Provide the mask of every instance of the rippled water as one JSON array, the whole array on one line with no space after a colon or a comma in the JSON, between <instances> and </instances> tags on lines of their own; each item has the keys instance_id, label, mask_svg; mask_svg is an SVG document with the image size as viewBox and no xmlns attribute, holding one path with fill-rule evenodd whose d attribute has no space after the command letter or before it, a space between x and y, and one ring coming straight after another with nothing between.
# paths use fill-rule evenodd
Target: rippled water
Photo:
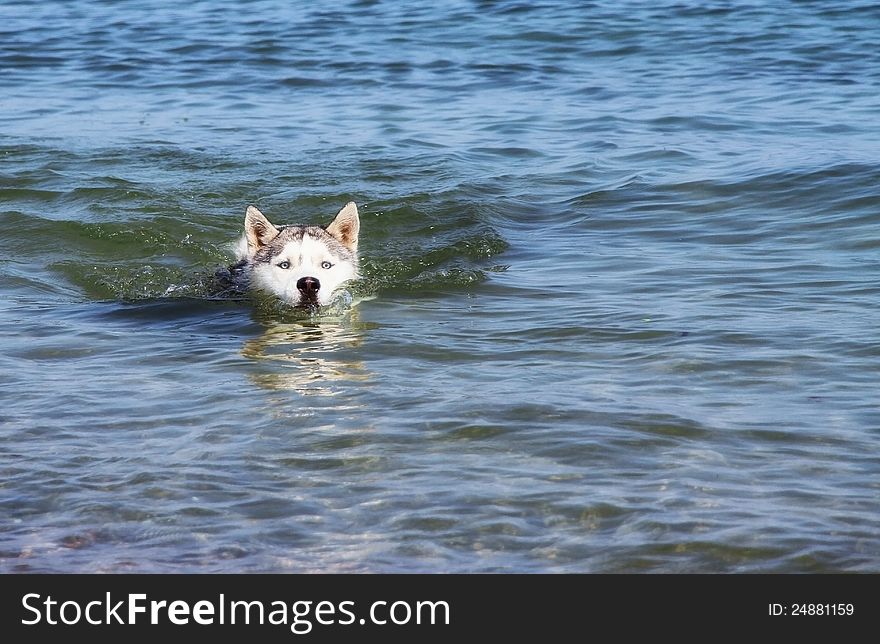
<instances>
[{"instance_id":1,"label":"rippled water","mask_svg":"<svg viewBox=\"0 0 880 644\"><path fill-rule=\"evenodd\" d=\"M863 2L438 2L140 2L7 2L0 5L0 392L0 570L32 572L504 571L509 572L815 572L880 570L880 415L878 411L880 270L880 8ZM350 198L360 205L363 278L351 288L356 304L313 317L208 297L206 280L230 259L247 204L255 203L274 221L324 223Z\"/></svg>"}]
</instances>

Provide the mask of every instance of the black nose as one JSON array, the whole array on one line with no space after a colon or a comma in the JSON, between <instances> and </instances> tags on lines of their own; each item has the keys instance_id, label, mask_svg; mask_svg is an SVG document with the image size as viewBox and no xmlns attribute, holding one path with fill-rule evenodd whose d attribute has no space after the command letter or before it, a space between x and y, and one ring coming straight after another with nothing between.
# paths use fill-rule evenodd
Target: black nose
<instances>
[{"instance_id":1,"label":"black nose","mask_svg":"<svg viewBox=\"0 0 880 644\"><path fill-rule=\"evenodd\" d=\"M312 298L316 296L320 288L320 284L319 280L313 277L302 277L297 282L297 288L304 296Z\"/></svg>"}]
</instances>

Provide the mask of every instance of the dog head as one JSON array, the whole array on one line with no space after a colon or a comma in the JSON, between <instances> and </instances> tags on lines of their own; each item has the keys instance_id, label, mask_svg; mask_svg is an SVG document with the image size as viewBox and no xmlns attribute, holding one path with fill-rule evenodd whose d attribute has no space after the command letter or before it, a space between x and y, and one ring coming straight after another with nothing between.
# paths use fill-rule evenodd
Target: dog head
<instances>
[{"instance_id":1,"label":"dog head","mask_svg":"<svg viewBox=\"0 0 880 644\"><path fill-rule=\"evenodd\" d=\"M306 307L324 306L330 303L334 292L344 283L358 276L357 250L359 229L359 218L356 203L350 202L340 210L333 221L325 228L317 226L275 226L254 206L248 207L245 218L245 233L239 250L249 269L251 286L274 295L290 305Z\"/></svg>"}]
</instances>

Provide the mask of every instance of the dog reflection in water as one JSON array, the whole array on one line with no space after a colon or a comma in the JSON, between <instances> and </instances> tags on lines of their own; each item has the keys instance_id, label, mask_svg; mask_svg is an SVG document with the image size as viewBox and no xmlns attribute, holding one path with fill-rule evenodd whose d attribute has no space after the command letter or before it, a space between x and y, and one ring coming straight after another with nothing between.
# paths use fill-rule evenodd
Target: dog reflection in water
<instances>
[{"instance_id":1,"label":"dog reflection in water","mask_svg":"<svg viewBox=\"0 0 880 644\"><path fill-rule=\"evenodd\" d=\"M345 357L349 352L361 344L361 333L354 312L350 312L343 321L320 321L306 320L289 323L278 323L266 329L260 337L246 341L241 352L245 357L260 361L267 366L265 372L253 375L252 379L258 386L276 390L292 390L304 395L331 396L341 392L348 383L369 381L369 375L362 362Z\"/></svg>"}]
</instances>

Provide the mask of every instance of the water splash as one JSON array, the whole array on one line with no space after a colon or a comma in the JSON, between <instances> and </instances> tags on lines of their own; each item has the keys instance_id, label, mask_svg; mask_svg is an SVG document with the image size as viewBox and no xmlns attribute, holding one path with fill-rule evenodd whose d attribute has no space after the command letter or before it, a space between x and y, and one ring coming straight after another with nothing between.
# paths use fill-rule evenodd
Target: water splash
<instances>
[{"instance_id":1,"label":"water splash","mask_svg":"<svg viewBox=\"0 0 880 644\"><path fill-rule=\"evenodd\" d=\"M89 299L136 300L162 298L217 298L253 301L259 310L269 315L301 316L273 298L218 286L215 273L233 260L228 253L229 240L208 235L207 222L200 220L192 227L160 218L152 221L105 224L66 222L40 222L56 230L73 259L50 262L49 269L82 290ZM362 245L361 278L353 282L325 309L333 313L348 308L355 299L380 295L384 292L416 293L429 290L469 288L487 279L489 273L506 269L491 261L507 249L508 243L479 217L460 205L457 209L450 208L421 212L409 206L402 206L387 212L366 210ZM194 227L198 230L180 235L180 230Z\"/></svg>"}]
</instances>

